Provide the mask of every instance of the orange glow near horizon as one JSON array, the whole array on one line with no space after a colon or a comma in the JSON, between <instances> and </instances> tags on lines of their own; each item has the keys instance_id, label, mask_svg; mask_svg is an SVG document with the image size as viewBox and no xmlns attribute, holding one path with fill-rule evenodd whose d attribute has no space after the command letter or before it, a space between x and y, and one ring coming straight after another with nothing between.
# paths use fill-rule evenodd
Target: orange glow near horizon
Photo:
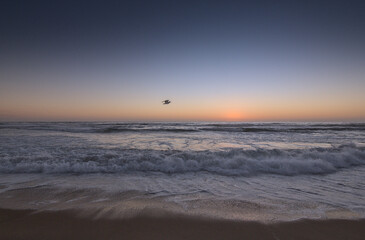
<instances>
[{"instance_id":1,"label":"orange glow near horizon","mask_svg":"<svg viewBox=\"0 0 365 240\"><path fill-rule=\"evenodd\" d=\"M238 104L233 107L226 107L225 103L217 104L207 104L197 105L174 102L167 106L164 106L157 101L144 104L138 103L122 103L118 105L110 103L91 103L59 104L51 103L6 105L2 103L0 106L0 116L2 121L12 120L19 121L92 121L131 121L135 120L140 121L291 121L306 120L310 121L351 120L365 120L365 110L362 104L348 106L344 104L329 104L305 105L299 103L288 105L278 103L267 106L259 103L255 105L251 104L242 105Z\"/></svg>"},{"instance_id":2,"label":"orange glow near horizon","mask_svg":"<svg viewBox=\"0 0 365 240\"><path fill-rule=\"evenodd\" d=\"M238 110L230 109L231 110L227 110L223 115L223 119L226 119L228 121L240 121L245 119L245 118L242 112Z\"/></svg>"}]
</instances>

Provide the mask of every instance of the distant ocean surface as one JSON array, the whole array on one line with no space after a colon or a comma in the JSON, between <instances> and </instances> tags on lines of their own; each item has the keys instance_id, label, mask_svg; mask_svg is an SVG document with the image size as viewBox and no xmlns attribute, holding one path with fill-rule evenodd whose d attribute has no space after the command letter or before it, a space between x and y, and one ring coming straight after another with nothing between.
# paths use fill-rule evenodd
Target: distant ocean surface
<instances>
[{"instance_id":1,"label":"distant ocean surface","mask_svg":"<svg viewBox=\"0 0 365 240\"><path fill-rule=\"evenodd\" d=\"M138 210L153 206L157 208L163 206L177 212L231 218L268 220L275 218L282 219L342 217L359 218L365 217L365 123L239 123L217 122L155 123L131 122L34 122L30 123L0 123L0 207L60 209L58 208L110 208L120 211Z\"/></svg>"}]
</instances>

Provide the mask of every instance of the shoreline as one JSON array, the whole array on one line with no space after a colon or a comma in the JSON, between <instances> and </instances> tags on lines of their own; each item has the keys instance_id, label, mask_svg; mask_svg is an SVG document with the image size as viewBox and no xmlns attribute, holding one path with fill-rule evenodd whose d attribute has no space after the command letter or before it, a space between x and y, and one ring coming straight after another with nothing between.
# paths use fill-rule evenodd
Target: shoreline
<instances>
[{"instance_id":1,"label":"shoreline","mask_svg":"<svg viewBox=\"0 0 365 240\"><path fill-rule=\"evenodd\" d=\"M315 240L324 239L338 240L347 239L356 240L364 239L365 233L365 219L354 220L348 219L324 219L318 220L306 219L284 222L266 223L250 221L243 221L203 218L165 213L146 213L127 218L94 218L90 216L81 215L75 210L45 211L0 209L0 239L38 239L109 239L160 239L169 239L173 240L188 239L257 239L268 240L311 239Z\"/></svg>"}]
</instances>

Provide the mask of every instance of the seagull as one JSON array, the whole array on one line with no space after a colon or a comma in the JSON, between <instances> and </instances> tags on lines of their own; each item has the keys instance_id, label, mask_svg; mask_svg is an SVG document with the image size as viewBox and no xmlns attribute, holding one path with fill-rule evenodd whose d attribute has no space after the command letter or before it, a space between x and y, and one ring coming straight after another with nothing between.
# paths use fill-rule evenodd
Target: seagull
<instances>
[{"instance_id":1,"label":"seagull","mask_svg":"<svg viewBox=\"0 0 365 240\"><path fill-rule=\"evenodd\" d=\"M169 100L165 100L161 102L165 105L172 103L171 102L170 100Z\"/></svg>"}]
</instances>

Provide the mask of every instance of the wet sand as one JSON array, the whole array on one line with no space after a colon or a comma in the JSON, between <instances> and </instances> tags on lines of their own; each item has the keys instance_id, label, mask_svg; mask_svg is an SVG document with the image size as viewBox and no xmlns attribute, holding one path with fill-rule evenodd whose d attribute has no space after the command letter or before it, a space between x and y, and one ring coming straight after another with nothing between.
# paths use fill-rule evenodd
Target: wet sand
<instances>
[{"instance_id":1,"label":"wet sand","mask_svg":"<svg viewBox=\"0 0 365 240\"><path fill-rule=\"evenodd\" d=\"M128 239L136 240L141 239L163 240L164 239L174 240L187 239L208 239L212 240L217 239L240 239L285 240L294 239L299 240L320 239L343 240L348 239L355 240L365 239L365 220L304 220L266 224L258 222L252 222L196 218L178 215L166 214L145 214L126 219L113 219L103 218L95 219L91 216L82 216L73 211L49 211L37 212L30 210L18 210L0 209L0 239L25 239L29 240L34 239L40 240L45 239Z\"/></svg>"}]
</instances>

